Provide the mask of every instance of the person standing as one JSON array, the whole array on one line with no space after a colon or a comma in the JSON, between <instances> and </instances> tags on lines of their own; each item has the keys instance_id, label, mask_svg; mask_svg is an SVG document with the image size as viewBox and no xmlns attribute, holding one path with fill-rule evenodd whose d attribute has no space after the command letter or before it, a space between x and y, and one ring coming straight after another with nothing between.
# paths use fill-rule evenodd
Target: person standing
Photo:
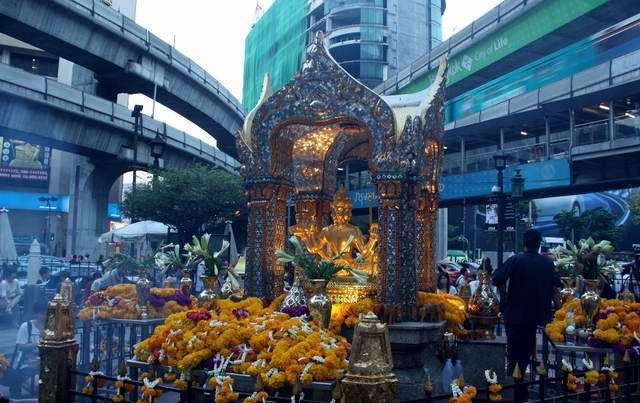
<instances>
[{"instance_id":1,"label":"person standing","mask_svg":"<svg viewBox=\"0 0 640 403\"><path fill-rule=\"evenodd\" d=\"M205 265L204 261L200 261L202 262L199 262L196 268L195 279L195 283L194 290L196 294L198 294L204 290L204 285L202 277L204 276L205 272Z\"/></svg>"},{"instance_id":2,"label":"person standing","mask_svg":"<svg viewBox=\"0 0 640 403\"><path fill-rule=\"evenodd\" d=\"M48 305L45 301L37 301L33 307L33 318L21 324L18 330L14 354L12 357L11 368L17 370L13 373L18 376L11 383L11 397L20 397L22 393L22 388L27 380L38 376L40 360L39 361L38 343L43 332L44 328Z\"/></svg>"},{"instance_id":3,"label":"person standing","mask_svg":"<svg viewBox=\"0 0 640 403\"><path fill-rule=\"evenodd\" d=\"M501 302L507 337L507 356L509 364L509 374L513 372L517 364L522 374L526 371L527 365L535 355L537 327L546 324L551 318L555 288L561 288L561 283L552 262L546 257L538 253L542 239L541 235L538 231L531 229L523 233L524 252L511 257L504 263L503 267L495 271L493 275L493 282L498 287L506 287L506 297ZM515 401L528 401L528 391L526 386L515 389Z\"/></svg>"},{"instance_id":4,"label":"person standing","mask_svg":"<svg viewBox=\"0 0 640 403\"><path fill-rule=\"evenodd\" d=\"M480 267L481 270L485 270L489 276L490 275L493 273L493 268L491 263L491 259L488 257L484 257L482 260Z\"/></svg>"},{"instance_id":5,"label":"person standing","mask_svg":"<svg viewBox=\"0 0 640 403\"><path fill-rule=\"evenodd\" d=\"M17 314L17 306L22 297L22 291L16 277L16 272L15 268L9 268L5 274L5 278L0 285L0 304L5 310L9 314L13 315Z\"/></svg>"}]
</instances>

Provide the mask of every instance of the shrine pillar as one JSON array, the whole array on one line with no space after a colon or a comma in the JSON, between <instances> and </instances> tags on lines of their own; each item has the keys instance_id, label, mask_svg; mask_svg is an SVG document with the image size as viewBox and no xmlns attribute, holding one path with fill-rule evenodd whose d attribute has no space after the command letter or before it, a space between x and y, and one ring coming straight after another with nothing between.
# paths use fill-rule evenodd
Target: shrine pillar
<instances>
[{"instance_id":1,"label":"shrine pillar","mask_svg":"<svg viewBox=\"0 0 640 403\"><path fill-rule=\"evenodd\" d=\"M269 178L262 180L251 180L246 183L249 214L248 222L247 259L245 288L248 294L271 301L283 292L284 267L276 263L275 251L284 248L286 233L286 202L290 186L285 182Z\"/></svg>"},{"instance_id":2,"label":"shrine pillar","mask_svg":"<svg viewBox=\"0 0 640 403\"><path fill-rule=\"evenodd\" d=\"M417 296L415 262L413 251L415 246L415 224L416 210L411 195L414 184L406 179L405 174L383 174L376 177L375 182L378 200L378 218L380 229L380 240L378 252L379 258L377 293L378 302L384 305L387 312L397 320L411 316L411 309L415 306Z\"/></svg>"},{"instance_id":3,"label":"shrine pillar","mask_svg":"<svg viewBox=\"0 0 640 403\"><path fill-rule=\"evenodd\" d=\"M417 198L416 231L416 275L420 290L431 292L436 292L436 258L437 238L436 233L438 202L438 193L433 191L433 186L427 186L419 191Z\"/></svg>"}]
</instances>

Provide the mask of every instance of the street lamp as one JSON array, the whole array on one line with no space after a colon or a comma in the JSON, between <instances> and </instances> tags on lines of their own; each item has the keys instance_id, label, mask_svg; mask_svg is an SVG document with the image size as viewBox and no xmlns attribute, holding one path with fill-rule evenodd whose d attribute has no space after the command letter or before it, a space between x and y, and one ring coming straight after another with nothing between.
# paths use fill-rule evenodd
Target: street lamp
<instances>
[{"instance_id":1,"label":"street lamp","mask_svg":"<svg viewBox=\"0 0 640 403\"><path fill-rule=\"evenodd\" d=\"M159 170L160 166L159 161L163 154L164 153L165 143L164 139L163 139L160 134L158 130L155 137L150 143L151 147L151 154L154 159L154 168Z\"/></svg>"},{"instance_id":2,"label":"street lamp","mask_svg":"<svg viewBox=\"0 0 640 403\"><path fill-rule=\"evenodd\" d=\"M498 204L498 213L497 236L497 265L498 269L502 268L503 264L504 244L503 246L504 226L504 212L505 208L504 203L504 190L503 186L504 182L503 172L506 166L507 156L500 152L494 156L494 165L497 172L497 181L496 186L491 190L497 194Z\"/></svg>"},{"instance_id":3,"label":"street lamp","mask_svg":"<svg viewBox=\"0 0 640 403\"><path fill-rule=\"evenodd\" d=\"M45 227L45 248L47 249L47 253L51 254L50 241L49 239L51 230L50 228L51 224L51 211L52 207L50 203L58 201L58 198L54 196L48 197L41 196L38 199L40 202L45 203L48 211L47 214L47 224Z\"/></svg>"},{"instance_id":4,"label":"street lamp","mask_svg":"<svg viewBox=\"0 0 640 403\"><path fill-rule=\"evenodd\" d=\"M138 139L139 133L141 133L143 128L142 123L142 115L143 105L136 104L130 115L135 118L134 119L133 148L133 157L134 165L137 164L138 158L137 159L138 149ZM135 190L137 180L136 175L137 177L136 170L133 170L133 177L132 186Z\"/></svg>"},{"instance_id":5,"label":"street lamp","mask_svg":"<svg viewBox=\"0 0 640 403\"><path fill-rule=\"evenodd\" d=\"M520 219L519 215L518 206L518 202L523 198L525 178L521 175L521 169L516 169L515 175L510 179L511 183L511 193L514 205L514 214L515 218L514 233L514 247L516 253L518 250L518 227Z\"/></svg>"}]
</instances>

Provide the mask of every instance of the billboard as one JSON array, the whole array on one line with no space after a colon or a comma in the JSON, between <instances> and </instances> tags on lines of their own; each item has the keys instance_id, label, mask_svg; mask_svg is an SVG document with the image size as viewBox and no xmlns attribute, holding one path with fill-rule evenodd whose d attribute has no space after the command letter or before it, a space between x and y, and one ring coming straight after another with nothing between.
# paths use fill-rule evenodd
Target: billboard
<instances>
[{"instance_id":1,"label":"billboard","mask_svg":"<svg viewBox=\"0 0 640 403\"><path fill-rule=\"evenodd\" d=\"M546 238L561 238L562 234L554 219L556 215L564 211L572 211L576 216L591 210L601 208L608 212L614 217L616 226L621 229L620 238L615 241L616 250L625 251L640 249L640 219L634 222L634 212L631 207L633 203L633 195L640 193L640 188L630 188L617 190L543 198L531 200L529 212L520 211L520 222L526 226L528 222ZM463 219L468 230L467 237L473 240L473 228L478 229L475 244L477 248L488 249L495 248L495 240L481 236L481 230L495 230L497 226L497 207L494 199L490 199L487 204L480 205L465 215L462 208L456 207L449 209L449 223L458 226ZM507 201L505 208L505 232L512 230L515 220Z\"/></svg>"},{"instance_id":2,"label":"billboard","mask_svg":"<svg viewBox=\"0 0 640 403\"><path fill-rule=\"evenodd\" d=\"M51 149L50 147L30 143L20 140L0 136L1 151L0 164L0 183L39 187L48 186Z\"/></svg>"}]
</instances>

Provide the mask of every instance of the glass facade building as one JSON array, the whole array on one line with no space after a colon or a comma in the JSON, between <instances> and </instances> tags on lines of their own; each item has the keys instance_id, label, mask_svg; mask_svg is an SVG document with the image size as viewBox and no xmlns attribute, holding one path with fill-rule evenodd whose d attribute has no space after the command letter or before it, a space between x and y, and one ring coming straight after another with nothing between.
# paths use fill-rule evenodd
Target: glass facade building
<instances>
[{"instance_id":1,"label":"glass facade building","mask_svg":"<svg viewBox=\"0 0 640 403\"><path fill-rule=\"evenodd\" d=\"M445 0L275 0L271 6L253 27L246 39L243 98L244 107L251 109L258 100L264 74L269 73L273 89L279 89L293 76L303 61L306 48L318 31L324 33L331 54L350 74L371 88L380 84L391 74L398 72L439 44L442 40L441 17L445 7Z\"/></svg>"}]
</instances>

